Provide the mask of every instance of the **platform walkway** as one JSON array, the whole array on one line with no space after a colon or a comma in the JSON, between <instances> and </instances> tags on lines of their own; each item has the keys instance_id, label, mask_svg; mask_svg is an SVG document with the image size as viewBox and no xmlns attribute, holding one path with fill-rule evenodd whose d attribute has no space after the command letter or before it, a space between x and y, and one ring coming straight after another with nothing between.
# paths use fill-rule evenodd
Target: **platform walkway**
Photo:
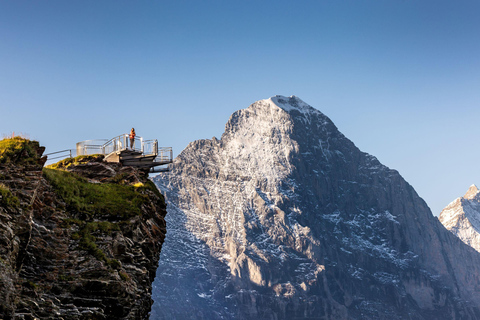
<instances>
[{"instance_id":1,"label":"platform walkway","mask_svg":"<svg viewBox=\"0 0 480 320\"><path fill-rule=\"evenodd\" d=\"M130 141L128 134L122 134L108 140L104 139L88 140L76 143L76 150L69 149L47 154L47 156L51 155L56 157L49 158L49 160L84 155L89 155L100 154L105 156L104 161L121 163L124 165L150 170L150 172L161 172L168 171L168 167L158 168L156 167L168 165L173 162L173 152L171 147L158 147L158 142L156 139L152 140L145 140L141 137L135 137L133 148L129 147Z\"/></svg>"}]
</instances>

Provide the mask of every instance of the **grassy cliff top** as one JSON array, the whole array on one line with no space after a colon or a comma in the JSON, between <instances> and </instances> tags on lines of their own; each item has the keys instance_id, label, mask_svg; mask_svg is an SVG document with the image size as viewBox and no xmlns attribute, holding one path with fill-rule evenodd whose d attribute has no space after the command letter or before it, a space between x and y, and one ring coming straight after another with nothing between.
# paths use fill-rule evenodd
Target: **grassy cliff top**
<instances>
[{"instance_id":1,"label":"grassy cliff top","mask_svg":"<svg viewBox=\"0 0 480 320\"><path fill-rule=\"evenodd\" d=\"M56 163L46 166L47 168L52 169L64 169L69 167L72 166L84 163L93 162L100 162L103 160L104 156L105 155L95 154L93 155L83 155L77 156L73 158L68 158L61 160Z\"/></svg>"},{"instance_id":2,"label":"grassy cliff top","mask_svg":"<svg viewBox=\"0 0 480 320\"><path fill-rule=\"evenodd\" d=\"M157 198L164 204L164 199L154 184L145 176L132 168L120 166L103 162L103 155L89 155L64 159L43 169L43 175L52 186L57 194L64 200L68 208L88 220L98 218L110 220L124 220L142 214L142 206L148 206L152 199ZM153 194L153 198L149 195Z\"/></svg>"},{"instance_id":3,"label":"grassy cliff top","mask_svg":"<svg viewBox=\"0 0 480 320\"><path fill-rule=\"evenodd\" d=\"M37 153L39 146L39 142L30 140L20 137L13 137L0 140L0 163L36 163L39 157Z\"/></svg>"},{"instance_id":4,"label":"grassy cliff top","mask_svg":"<svg viewBox=\"0 0 480 320\"><path fill-rule=\"evenodd\" d=\"M141 191L145 189L144 183L138 186L113 183L92 183L77 174L66 171L55 169L44 168L43 171L44 176L56 190L57 194L61 196L71 210L91 216L102 216L116 220L128 219L130 217L141 214L141 206L149 202L149 198Z\"/></svg>"}]
</instances>

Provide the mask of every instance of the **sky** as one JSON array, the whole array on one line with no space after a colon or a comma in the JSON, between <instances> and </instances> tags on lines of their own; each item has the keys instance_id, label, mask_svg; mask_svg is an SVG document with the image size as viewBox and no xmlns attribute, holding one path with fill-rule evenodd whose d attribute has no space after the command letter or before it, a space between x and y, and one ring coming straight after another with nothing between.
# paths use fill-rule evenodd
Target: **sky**
<instances>
[{"instance_id":1,"label":"sky","mask_svg":"<svg viewBox=\"0 0 480 320\"><path fill-rule=\"evenodd\" d=\"M1 0L0 5L0 135L23 134L47 147L46 153L75 148L75 143L83 140L111 138L135 128L138 136L159 140L160 145L173 147L176 156L192 141L221 136L226 122L234 111L245 108L255 101L277 95L296 95L331 118L340 130L362 150L375 156L388 167L398 170L437 215L447 204L465 193L471 184L480 184L478 128L480 113L480 1L357 0L239 1L87 1L43 1Z\"/></svg>"}]
</instances>

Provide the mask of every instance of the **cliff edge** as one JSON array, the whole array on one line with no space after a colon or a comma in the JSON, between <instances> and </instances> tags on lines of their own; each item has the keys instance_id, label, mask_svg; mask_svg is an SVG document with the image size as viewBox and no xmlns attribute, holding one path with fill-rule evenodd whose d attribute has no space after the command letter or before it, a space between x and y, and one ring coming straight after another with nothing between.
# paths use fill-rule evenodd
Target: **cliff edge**
<instances>
[{"instance_id":1,"label":"cliff edge","mask_svg":"<svg viewBox=\"0 0 480 320\"><path fill-rule=\"evenodd\" d=\"M101 156L88 156L65 160L47 168L43 168L46 158L42 156L45 148L39 146L39 142L18 138L0 140L0 298L0 319L147 319L152 304L151 290L166 229L165 221L166 207L163 197L145 173L129 167L103 162Z\"/></svg>"}]
</instances>

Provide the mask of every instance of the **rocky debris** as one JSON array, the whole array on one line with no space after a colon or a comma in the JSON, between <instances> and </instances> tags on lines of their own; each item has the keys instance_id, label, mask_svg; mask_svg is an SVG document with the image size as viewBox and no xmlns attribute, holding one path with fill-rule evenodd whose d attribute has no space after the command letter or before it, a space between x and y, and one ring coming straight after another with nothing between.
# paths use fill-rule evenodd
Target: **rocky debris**
<instances>
[{"instance_id":1,"label":"rocky debris","mask_svg":"<svg viewBox=\"0 0 480 320\"><path fill-rule=\"evenodd\" d=\"M44 149L38 146L37 142L29 141L29 148L35 150L35 155L20 150L10 155L8 161L0 162L0 275L0 319L148 319L152 303L151 290L166 229L164 217L166 213L164 199L145 173L130 168L107 164L94 157L70 164L62 170L42 169L46 158L40 158Z\"/></svg>"},{"instance_id":2,"label":"rocky debris","mask_svg":"<svg viewBox=\"0 0 480 320\"><path fill-rule=\"evenodd\" d=\"M385 167L374 157L362 152L336 128L330 119L298 98L276 96L253 104L246 109L235 112L230 118L221 139L201 140L190 143L174 161L173 170L154 179L167 198L169 233L165 241L153 294L152 319L454 319L480 319L480 255L443 228L424 202L398 172Z\"/></svg>"},{"instance_id":3,"label":"rocky debris","mask_svg":"<svg viewBox=\"0 0 480 320\"><path fill-rule=\"evenodd\" d=\"M474 185L472 185L463 197L457 198L443 209L439 216L439 221L450 231L471 247L480 252L480 190Z\"/></svg>"}]
</instances>

